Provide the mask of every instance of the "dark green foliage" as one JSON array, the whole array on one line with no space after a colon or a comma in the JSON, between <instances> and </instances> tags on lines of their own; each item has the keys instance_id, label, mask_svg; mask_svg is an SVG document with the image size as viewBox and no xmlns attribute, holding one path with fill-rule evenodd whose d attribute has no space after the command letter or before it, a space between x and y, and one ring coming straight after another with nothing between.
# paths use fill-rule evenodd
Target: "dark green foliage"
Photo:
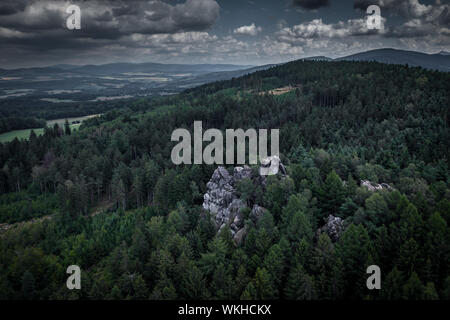
<instances>
[{"instance_id":1,"label":"dark green foliage","mask_svg":"<svg viewBox=\"0 0 450 320\"><path fill-rule=\"evenodd\" d=\"M314 278L307 274L304 269L300 264L297 264L291 271L289 274L287 283L285 289L285 298L292 300L310 300L317 299L317 296L314 285Z\"/></svg>"},{"instance_id":2,"label":"dark green foliage","mask_svg":"<svg viewBox=\"0 0 450 320\"><path fill-rule=\"evenodd\" d=\"M345 286L344 295L350 297L354 297L362 296L364 291L366 291L365 284L367 277L365 272L367 267L369 265L369 256L372 250L369 236L366 229L361 225L355 225L351 224L346 230L340 239L337 245L337 256L343 263L342 272L343 282Z\"/></svg>"},{"instance_id":3,"label":"dark green foliage","mask_svg":"<svg viewBox=\"0 0 450 320\"><path fill-rule=\"evenodd\" d=\"M340 208L344 201L345 193L345 188L342 181L333 169L327 176L322 186L319 190L318 194L319 198L319 203L321 207L322 211L322 217L325 218L330 214L337 216Z\"/></svg>"},{"instance_id":4,"label":"dark green foliage","mask_svg":"<svg viewBox=\"0 0 450 320\"><path fill-rule=\"evenodd\" d=\"M33 128L40 128L45 127L46 123L46 121L42 119L38 119L30 117L2 117L0 120L0 133L8 132L8 131L24 129Z\"/></svg>"},{"instance_id":5,"label":"dark green foliage","mask_svg":"<svg viewBox=\"0 0 450 320\"><path fill-rule=\"evenodd\" d=\"M298 62L286 64L236 79L193 88L179 95L141 101L136 108L145 112L113 111L87 121L75 133L56 127L46 129L42 136L31 135L30 140L0 144L0 223L20 223L5 231L0 229L0 299L391 299L450 299L450 219L449 160L450 138L448 117L450 74L400 66L361 62ZM209 213L201 208L206 186L216 166L207 165L175 166L170 160L172 131L177 128L191 128L194 120L203 120L204 130L208 128L280 128L280 155L289 172L287 178L267 177L264 189L244 180L238 187L241 197L251 207L242 211L248 233L240 246L234 245L230 228L224 228L219 235ZM336 242L319 230L330 214L345 219L345 231ZM82 291L74 293L65 288L66 267L74 263L82 268ZM373 263L381 267L381 292L368 291L366 268ZM361 179L390 184L396 191L371 191L359 186ZM258 93L290 84L300 84L295 92L279 96ZM256 224L248 215L254 203L268 209ZM27 223L20 222L46 216Z\"/></svg>"},{"instance_id":6,"label":"dark green foliage","mask_svg":"<svg viewBox=\"0 0 450 320\"><path fill-rule=\"evenodd\" d=\"M29 300L34 298L35 292L35 280L32 274L28 270L23 274L22 281L22 286L21 290L22 294L22 298L25 300Z\"/></svg>"}]
</instances>

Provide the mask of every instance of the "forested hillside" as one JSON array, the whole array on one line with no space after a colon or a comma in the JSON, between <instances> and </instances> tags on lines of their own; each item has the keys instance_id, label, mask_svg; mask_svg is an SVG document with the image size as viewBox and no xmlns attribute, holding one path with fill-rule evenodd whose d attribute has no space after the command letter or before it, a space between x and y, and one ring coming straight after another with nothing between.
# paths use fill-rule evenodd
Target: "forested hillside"
<instances>
[{"instance_id":1,"label":"forested hillside","mask_svg":"<svg viewBox=\"0 0 450 320\"><path fill-rule=\"evenodd\" d=\"M295 61L239 78L204 85L174 96L138 101L126 108L84 121L77 133L71 133L69 128L46 128L43 136L31 135L29 141L14 141L0 146L0 225L18 223L0 234L0 299L372 299L450 299L450 198L449 143L450 74L397 65L362 62ZM197 165L175 166L171 161L171 132L177 128L191 128L196 120L203 120L203 129L212 128L280 128L280 156L287 169L287 179L269 179L265 191L241 189L250 205L258 200L268 210L257 224L247 219L248 234L241 245L235 245L228 229L218 234L209 214L201 208L206 185L217 166ZM330 214L344 219L345 229L337 241L317 232ZM68 290L65 285L67 265L80 265L82 272L82 290ZM369 291L366 286L366 267L374 264L381 267L383 289ZM359 184L361 180L389 184L394 190L371 191ZM287 88L284 94L269 94L270 89Z\"/></svg>"}]
</instances>

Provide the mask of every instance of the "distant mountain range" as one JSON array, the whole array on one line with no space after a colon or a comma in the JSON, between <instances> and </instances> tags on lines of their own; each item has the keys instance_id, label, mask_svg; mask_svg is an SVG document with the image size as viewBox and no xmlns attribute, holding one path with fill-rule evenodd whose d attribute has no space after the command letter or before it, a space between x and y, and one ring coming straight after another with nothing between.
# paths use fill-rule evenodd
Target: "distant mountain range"
<instances>
[{"instance_id":1,"label":"distant mountain range","mask_svg":"<svg viewBox=\"0 0 450 320\"><path fill-rule=\"evenodd\" d=\"M174 94L190 88L210 82L229 79L272 67L273 65L255 66L227 64L171 64L149 63L113 63L101 65L78 65L62 64L46 67L11 69L0 69L0 105L7 105L16 101L20 105L32 102L36 103L54 103L58 104L113 100L149 96ZM390 49L377 49L335 59L324 56L309 57L302 60L329 61L375 61L385 63L402 64L449 72L450 68L450 53L445 51L435 54L428 54L419 52Z\"/></svg>"},{"instance_id":2,"label":"distant mountain range","mask_svg":"<svg viewBox=\"0 0 450 320\"><path fill-rule=\"evenodd\" d=\"M428 69L450 72L450 52L442 51L436 54L430 54L413 51L400 50L387 48L385 49L378 49L359 53L334 59L324 56L320 56L304 58L304 60L329 61L373 61L392 64L407 64L410 66L419 66Z\"/></svg>"},{"instance_id":3,"label":"distant mountain range","mask_svg":"<svg viewBox=\"0 0 450 320\"><path fill-rule=\"evenodd\" d=\"M142 73L172 73L176 74L181 73L204 73L241 70L255 67L251 65L215 64L172 64L150 63L109 63L111 64L95 65L78 65L62 64L46 67L19 68L17 69L0 69L0 75L5 76L17 76L51 74L73 73L83 75L114 75L137 72Z\"/></svg>"},{"instance_id":4,"label":"distant mountain range","mask_svg":"<svg viewBox=\"0 0 450 320\"><path fill-rule=\"evenodd\" d=\"M325 56L315 56L311 57L308 57L303 59L303 60L312 61L333 61L333 59Z\"/></svg>"}]
</instances>

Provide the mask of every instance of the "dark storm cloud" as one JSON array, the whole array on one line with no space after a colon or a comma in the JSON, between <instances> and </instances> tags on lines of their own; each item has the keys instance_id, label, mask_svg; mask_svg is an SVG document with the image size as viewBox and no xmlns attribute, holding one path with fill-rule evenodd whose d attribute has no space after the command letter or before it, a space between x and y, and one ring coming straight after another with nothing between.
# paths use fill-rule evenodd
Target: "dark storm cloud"
<instances>
[{"instance_id":1,"label":"dark storm cloud","mask_svg":"<svg viewBox=\"0 0 450 320\"><path fill-rule=\"evenodd\" d=\"M65 63L101 63L127 61L132 62L154 61L158 62L233 63L249 64L282 62L305 55L328 55L337 56L378 47L399 45L408 48L431 51L444 50L450 43L449 23L450 19L448 1L432 2L428 0L351 0L357 10L356 13L349 10L349 3L339 0L288 0L280 1L266 0L254 1L228 0L0 0L0 67ZM367 30L365 9L372 4L380 4L384 27L380 30ZM66 7L72 3L81 6L81 30L68 30L66 26ZM320 10L328 5L330 9ZM282 19L284 23L276 25Z\"/></svg>"},{"instance_id":2,"label":"dark storm cloud","mask_svg":"<svg viewBox=\"0 0 450 320\"><path fill-rule=\"evenodd\" d=\"M150 34L205 30L213 25L218 17L220 8L215 0L187 0L186 2L173 5L160 1L140 1L136 0L126 1L115 0L111 1L94 0L73 2L80 6L82 15L82 29L86 30L80 33L95 38L111 38L111 33L117 33L116 38L125 35L136 33ZM0 20L0 27L11 29L23 32L34 32L39 30L58 29L65 26L65 20L68 16L64 9L70 4L64 1L50 1L42 0L26 1L22 0L16 1L7 0L3 5L3 12L10 12Z\"/></svg>"},{"instance_id":3,"label":"dark storm cloud","mask_svg":"<svg viewBox=\"0 0 450 320\"><path fill-rule=\"evenodd\" d=\"M378 1L366 0L355 0L354 3L353 7L356 9L358 9L364 11L368 8L367 7L374 4L379 5Z\"/></svg>"},{"instance_id":4,"label":"dark storm cloud","mask_svg":"<svg viewBox=\"0 0 450 320\"><path fill-rule=\"evenodd\" d=\"M24 2L16 1L4 1L4 2L0 4L0 16L5 15L10 15L21 11L25 8L25 4Z\"/></svg>"},{"instance_id":5,"label":"dark storm cloud","mask_svg":"<svg viewBox=\"0 0 450 320\"><path fill-rule=\"evenodd\" d=\"M113 16L117 17L129 15L138 14L138 10L135 6L125 5L120 5L122 6L114 7L112 8L112 12Z\"/></svg>"},{"instance_id":6,"label":"dark storm cloud","mask_svg":"<svg viewBox=\"0 0 450 320\"><path fill-rule=\"evenodd\" d=\"M2 56L15 52L27 53L26 56L41 55L47 55L54 51L70 52L75 55L84 52L99 50L126 49L134 46L133 35L144 35L173 34L187 32L202 31L211 27L218 18L220 8L215 0L187 0L181 3L171 4L162 1L124 0L113 0L109 1L99 0L81 1L35 0L2 0L0 8L0 39L2 46ZM69 15L65 10L71 3L79 5L81 10L81 30L71 31L66 28L66 20ZM167 49L168 45L162 45L160 51ZM19 57L10 57L10 61Z\"/></svg>"},{"instance_id":7,"label":"dark storm cloud","mask_svg":"<svg viewBox=\"0 0 450 320\"><path fill-rule=\"evenodd\" d=\"M220 9L218 3L214 0L149 1L145 0L80 0L76 1L54 0L0 0L0 41L1 45L0 60L7 67L27 61L49 61L53 63L61 59L88 56L107 57L112 56L119 60L132 58L134 56L145 55L149 53L168 54L183 50L187 52L195 50L195 43L213 39L204 31L212 27L218 18ZM67 30L66 21L70 14L66 13L66 8L71 4L77 4L81 10L81 30ZM141 48L141 52L133 52L133 48ZM168 35L179 35L172 38ZM195 34L189 38L189 33ZM189 40L184 42L184 38Z\"/></svg>"},{"instance_id":8,"label":"dark storm cloud","mask_svg":"<svg viewBox=\"0 0 450 320\"><path fill-rule=\"evenodd\" d=\"M311 10L318 9L322 7L329 6L329 0L293 0L293 5L304 9Z\"/></svg>"},{"instance_id":9,"label":"dark storm cloud","mask_svg":"<svg viewBox=\"0 0 450 320\"><path fill-rule=\"evenodd\" d=\"M439 16L438 18L438 22L439 24L448 28L450 28L450 8L448 7L446 7Z\"/></svg>"},{"instance_id":10,"label":"dark storm cloud","mask_svg":"<svg viewBox=\"0 0 450 320\"><path fill-rule=\"evenodd\" d=\"M365 12L368 6L373 5L377 5L381 8L382 12L390 14L390 13L399 15L408 18L416 18L421 17L430 13L433 9L433 7L440 7L439 5L435 5L435 6L423 4L418 0L354 0L354 8L361 10Z\"/></svg>"}]
</instances>

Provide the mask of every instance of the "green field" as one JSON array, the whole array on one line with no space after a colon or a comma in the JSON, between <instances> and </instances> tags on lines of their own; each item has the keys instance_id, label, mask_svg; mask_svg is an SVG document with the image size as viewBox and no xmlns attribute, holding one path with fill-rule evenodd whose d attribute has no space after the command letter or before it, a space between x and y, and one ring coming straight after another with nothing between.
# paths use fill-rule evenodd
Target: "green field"
<instances>
[{"instance_id":1,"label":"green field","mask_svg":"<svg viewBox=\"0 0 450 320\"><path fill-rule=\"evenodd\" d=\"M10 142L11 141L15 139L13 138L18 138L19 140L24 139L29 139L30 134L32 130L34 130L37 136L44 134L44 128L35 128L37 129L27 129L10 131L5 133L0 134L0 143ZM73 124L69 126L72 130L76 129L81 125L79 124Z\"/></svg>"},{"instance_id":2,"label":"green field","mask_svg":"<svg viewBox=\"0 0 450 320\"><path fill-rule=\"evenodd\" d=\"M35 130L36 135L42 135L44 131L44 128L37 128L31 129L15 130L11 131L0 134L0 143L8 142L14 140L14 138L23 139L29 139L30 134L31 130ZM94 114L96 115L91 115L80 117L67 118L68 122L70 123L70 127L72 130L76 129L80 126L82 121L95 117L100 116L100 114ZM47 126L52 127L56 123L61 127L63 127L66 120L66 117L61 119L49 120L46 122ZM72 123L74 122L80 122L78 123Z\"/></svg>"},{"instance_id":3,"label":"green field","mask_svg":"<svg viewBox=\"0 0 450 320\"><path fill-rule=\"evenodd\" d=\"M56 123L60 126L63 126L65 122L66 118L70 124L73 124L73 122L81 122L88 119L95 117L100 116L100 114L95 114L93 115L84 116L80 117L64 118L52 120L49 120L46 122L47 126L51 127L52 126Z\"/></svg>"},{"instance_id":4,"label":"green field","mask_svg":"<svg viewBox=\"0 0 450 320\"><path fill-rule=\"evenodd\" d=\"M36 128L38 129L27 129L10 131L5 133L0 134L0 142L3 142L1 143L12 141L16 136L19 140L22 139L28 139L30 135L31 130L34 130L37 135L42 135L45 129L41 128Z\"/></svg>"}]
</instances>

